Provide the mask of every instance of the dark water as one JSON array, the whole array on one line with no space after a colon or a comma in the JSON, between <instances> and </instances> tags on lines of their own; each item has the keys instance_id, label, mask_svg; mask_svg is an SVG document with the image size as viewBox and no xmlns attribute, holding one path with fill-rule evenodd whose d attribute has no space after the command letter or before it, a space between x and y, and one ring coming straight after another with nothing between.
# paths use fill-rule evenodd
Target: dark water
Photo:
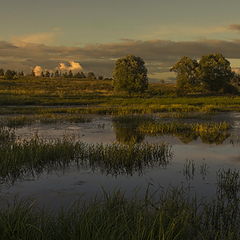
<instances>
[{"instance_id":1,"label":"dark water","mask_svg":"<svg viewBox=\"0 0 240 240\"><path fill-rule=\"evenodd\" d=\"M134 129L121 129L122 127L113 123L110 117L103 117L97 116L91 123L38 125L30 126L17 129L16 134L24 138L28 138L37 133L40 136L46 138L54 138L73 135L83 141L91 143L111 143L117 141L125 143L134 137L139 142L159 143L166 142L172 145L173 157L168 166L143 169L142 173L137 172L132 175L121 175L113 176L102 173L96 169L93 173L92 169L84 168L77 169L73 167L63 171L56 171L49 173L43 173L36 179L30 178L15 182L14 185L0 185L1 202L14 199L16 196L20 198L30 198L34 199L41 205L53 209L69 206L74 201L80 198L88 199L101 194L103 190L107 191L122 190L130 197L134 193L138 192L138 194L143 196L148 186L153 190L167 188L170 186L178 186L182 185L190 190L192 194L196 194L202 198L209 198L215 195L216 181L216 172L220 169L240 169L240 150L239 146L240 128L240 113L228 113L226 114L219 114L213 117L212 121L228 121L232 126L229 135L219 141L210 143L199 138L197 139L185 138L177 136L144 136L134 132ZM187 162L194 163L194 173L191 171L185 171ZM187 122L198 121L197 119L191 120L188 119Z\"/></svg>"}]
</instances>

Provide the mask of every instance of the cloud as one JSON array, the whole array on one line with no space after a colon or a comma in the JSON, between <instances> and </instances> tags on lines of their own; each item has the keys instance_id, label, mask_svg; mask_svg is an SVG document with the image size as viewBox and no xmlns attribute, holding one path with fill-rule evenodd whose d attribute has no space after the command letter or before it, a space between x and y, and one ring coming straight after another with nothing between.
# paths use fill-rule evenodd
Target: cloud
<instances>
[{"instance_id":1,"label":"cloud","mask_svg":"<svg viewBox=\"0 0 240 240\"><path fill-rule=\"evenodd\" d=\"M64 63L60 63L58 68L60 69L58 70L65 71L71 71L69 70L74 71L83 71L83 67L81 66L79 62L71 61L69 61L68 65Z\"/></svg>"},{"instance_id":2,"label":"cloud","mask_svg":"<svg viewBox=\"0 0 240 240\"><path fill-rule=\"evenodd\" d=\"M168 72L168 70L177 60L183 56L188 56L194 58L199 58L203 55L211 53L221 52L226 57L230 59L240 59L240 39L228 41L222 40L208 40L186 41L175 41L154 39L156 40L141 41L137 40L127 40L114 43L98 44L87 45L82 47L54 46L50 46L45 44L27 43L24 45L18 45L14 43L4 41L0 41L0 67L7 68L12 68L18 70L23 70L27 72L30 72L34 66L42 66L43 69L50 69L54 70L62 62L61 68L71 70L75 69L82 72L82 66L84 66L84 71L93 71L97 74L100 74L106 76L111 76L114 65L116 59L129 54L140 56L144 59L149 70L149 74L153 75L157 73L161 73Z\"/></svg>"},{"instance_id":3,"label":"cloud","mask_svg":"<svg viewBox=\"0 0 240 240\"><path fill-rule=\"evenodd\" d=\"M225 33L229 31L229 28L225 26L212 26L202 27L194 25L195 26L189 26L176 24L174 25L156 25L153 27L149 29L145 29L142 34L138 36L138 38L143 39L154 39L158 38L165 39L178 39L182 37L185 39L187 38L191 39L195 39L201 37L209 36L209 35L213 36L213 35Z\"/></svg>"},{"instance_id":4,"label":"cloud","mask_svg":"<svg viewBox=\"0 0 240 240\"><path fill-rule=\"evenodd\" d=\"M17 46L24 46L30 43L35 44L51 44L55 42L57 36L59 31L54 29L54 31L52 32L46 32L31 34L18 36L14 36L12 39L12 42Z\"/></svg>"},{"instance_id":5,"label":"cloud","mask_svg":"<svg viewBox=\"0 0 240 240\"><path fill-rule=\"evenodd\" d=\"M232 24L228 26L228 28L229 30L240 31L240 24Z\"/></svg>"},{"instance_id":6,"label":"cloud","mask_svg":"<svg viewBox=\"0 0 240 240\"><path fill-rule=\"evenodd\" d=\"M42 67L40 66L35 66L33 70L33 71L36 77L37 76L41 76L42 72L44 71Z\"/></svg>"}]
</instances>

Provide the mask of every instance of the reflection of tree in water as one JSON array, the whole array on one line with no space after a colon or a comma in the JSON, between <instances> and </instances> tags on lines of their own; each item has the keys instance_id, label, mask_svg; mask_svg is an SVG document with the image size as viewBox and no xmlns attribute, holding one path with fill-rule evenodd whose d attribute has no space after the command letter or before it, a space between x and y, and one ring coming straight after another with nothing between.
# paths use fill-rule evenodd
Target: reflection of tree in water
<instances>
[{"instance_id":1,"label":"reflection of tree in water","mask_svg":"<svg viewBox=\"0 0 240 240\"><path fill-rule=\"evenodd\" d=\"M230 134L226 132L216 132L209 134L210 133L200 134L195 133L197 132L189 131L185 131L187 132L183 132L175 134L173 135L176 137L182 142L186 144L198 139L198 137L201 139L202 143L211 144L222 144L226 139L230 137Z\"/></svg>"},{"instance_id":2,"label":"reflection of tree in water","mask_svg":"<svg viewBox=\"0 0 240 240\"><path fill-rule=\"evenodd\" d=\"M116 135L116 140L121 143L127 144L131 144L140 143L144 140L145 136L164 136L168 135L177 137L183 143L187 144L195 140L200 139L203 143L210 144L221 144L231 135L227 132L231 125L225 122L199 122L195 123L173 122L167 122L161 121L151 118L144 116L121 116L113 119L113 125Z\"/></svg>"},{"instance_id":3,"label":"reflection of tree in water","mask_svg":"<svg viewBox=\"0 0 240 240\"><path fill-rule=\"evenodd\" d=\"M176 137L183 143L187 144L195 140L197 140L198 136L195 132L189 131L185 131L187 132L176 133L178 134L172 134Z\"/></svg>"},{"instance_id":4,"label":"reflection of tree in water","mask_svg":"<svg viewBox=\"0 0 240 240\"><path fill-rule=\"evenodd\" d=\"M208 134L204 134L200 135L201 140L203 143L210 144L222 144L226 139L230 137L230 134L226 132L214 132L216 133Z\"/></svg>"},{"instance_id":5,"label":"reflection of tree in water","mask_svg":"<svg viewBox=\"0 0 240 240\"><path fill-rule=\"evenodd\" d=\"M115 122L114 121L113 125L115 132L116 136L116 140L120 143L127 144L132 144L141 143L144 139L145 135L141 133L137 130L137 125L133 123L134 124L126 124Z\"/></svg>"}]
</instances>

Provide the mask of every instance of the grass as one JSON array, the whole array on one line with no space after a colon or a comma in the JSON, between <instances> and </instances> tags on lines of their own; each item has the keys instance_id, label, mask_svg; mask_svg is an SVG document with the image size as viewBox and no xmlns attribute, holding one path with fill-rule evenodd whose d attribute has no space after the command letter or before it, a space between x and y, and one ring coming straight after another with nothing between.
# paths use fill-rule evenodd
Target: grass
<instances>
[{"instance_id":1,"label":"grass","mask_svg":"<svg viewBox=\"0 0 240 240\"><path fill-rule=\"evenodd\" d=\"M195 164L193 160L191 160L187 159L184 165L183 175L185 176L187 180L192 180L194 177L196 169L195 168Z\"/></svg>"},{"instance_id":2,"label":"grass","mask_svg":"<svg viewBox=\"0 0 240 240\"><path fill-rule=\"evenodd\" d=\"M239 186L234 184L239 182L239 172L235 170L222 170L218 175L218 189L216 194L216 198L208 200L200 200L190 197L187 191L182 188L170 189L151 195L148 188L143 199L136 196L130 199L125 197L123 192L117 191L110 193L104 192L102 197L97 197L93 200L89 202L81 201L77 202L71 207L67 209L63 209L55 214L40 209L33 202L27 201L17 201L0 210L0 239L6 239L15 240L22 239L27 240L33 239L66 240L70 239L99 240L154 240L158 239L163 240L238 240L240 236L239 222L240 218L239 197ZM222 192L230 192L235 194L222 194Z\"/></svg>"},{"instance_id":3,"label":"grass","mask_svg":"<svg viewBox=\"0 0 240 240\"><path fill-rule=\"evenodd\" d=\"M67 122L74 123L84 123L91 122L92 118L76 114L52 114L46 113L48 114L42 114L26 115L2 117L0 120L2 125L6 126L11 128L22 127L26 125L31 125L35 123L49 124L54 123L63 123Z\"/></svg>"},{"instance_id":4,"label":"grass","mask_svg":"<svg viewBox=\"0 0 240 240\"><path fill-rule=\"evenodd\" d=\"M199 112L201 113L195 112L197 113L191 112L192 113L186 112L172 112L168 113L160 113L157 115L161 118L166 119L189 119L206 120L211 120L214 114L215 113L209 113Z\"/></svg>"},{"instance_id":5,"label":"grass","mask_svg":"<svg viewBox=\"0 0 240 240\"><path fill-rule=\"evenodd\" d=\"M175 86L171 84L150 83L149 89L145 94L128 96L126 94L116 93L113 91L112 82L109 80L70 79L58 78L40 78L24 77L19 79L9 80L0 79L0 103L1 107L0 112L9 114L14 113L36 113L40 114L45 113L57 113L60 111L65 113L74 112L80 114L112 114L114 115L139 113L144 114L148 113L175 112L207 112L230 111L239 111L240 101L240 96L197 96L177 97L175 91ZM63 109L68 106L70 109Z\"/></svg>"},{"instance_id":6,"label":"grass","mask_svg":"<svg viewBox=\"0 0 240 240\"><path fill-rule=\"evenodd\" d=\"M209 121L195 122L186 122L181 120L177 121L162 120L155 116L149 115L127 115L125 116L118 116L113 118L113 126L115 130L117 141L124 143L135 143L143 141L145 136L151 136L172 135L178 137L182 142L187 143L200 138L203 143L213 144L212 143L220 144L227 139L231 135L227 132L231 127L229 123L225 122L213 122Z\"/></svg>"},{"instance_id":7,"label":"grass","mask_svg":"<svg viewBox=\"0 0 240 240\"><path fill-rule=\"evenodd\" d=\"M195 123L173 122L164 122L156 121L154 122L147 122L140 124L138 128L139 132L144 134L151 135L173 135L178 137L185 143L196 140L199 136L202 142L211 144L212 143L220 144L231 135L226 131L230 129L230 125L226 122L220 122L216 123L216 122Z\"/></svg>"},{"instance_id":8,"label":"grass","mask_svg":"<svg viewBox=\"0 0 240 240\"><path fill-rule=\"evenodd\" d=\"M0 178L2 182L14 182L15 180L30 176L35 177L47 170L47 172L58 169L67 169L74 166L77 167L86 166L90 168L94 171L101 171L102 173L114 175L123 174L131 175L135 173L141 174L144 168L155 166L156 164L163 167L167 165L172 156L171 147L167 144L146 144L124 145L115 143L106 145L102 144L88 144L80 141L76 141L71 138L66 138L54 140L46 140L38 138L37 136L29 140L22 140L20 139L12 140L12 131L5 128L3 128L0 139L3 139L0 150Z\"/></svg>"}]
</instances>

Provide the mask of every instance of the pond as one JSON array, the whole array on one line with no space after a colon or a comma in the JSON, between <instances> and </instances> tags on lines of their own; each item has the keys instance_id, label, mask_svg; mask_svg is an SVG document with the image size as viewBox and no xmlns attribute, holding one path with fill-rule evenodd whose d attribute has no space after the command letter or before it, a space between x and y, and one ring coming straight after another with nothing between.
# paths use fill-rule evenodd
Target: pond
<instances>
[{"instance_id":1,"label":"pond","mask_svg":"<svg viewBox=\"0 0 240 240\"><path fill-rule=\"evenodd\" d=\"M240 150L239 146L240 128L240 113L220 113L205 119L200 119L196 117L184 119L162 118L159 116L149 116L122 118L114 118L106 116L95 116L91 122L81 123L39 124L35 124L18 128L14 131L19 138L28 139L37 134L40 138L49 139L61 138L65 136L69 136L87 143L96 143L110 144L114 142L118 142L122 144L149 143L157 144L166 143L170 145L172 154L167 164L155 164L151 166L146 165L137 170L127 173L125 172L114 174L104 171L100 168L96 167L94 169L86 164L77 167L73 164L65 168L58 168L51 171L44 171L35 176L28 175L11 183L2 182L0 186L1 202L3 204L10 200L26 198L34 199L42 206L52 209L57 209L68 206L79 198L90 199L100 194L104 191L111 192L115 190L122 190L126 195L130 197L135 193L143 197L148 187L152 192L177 186L182 186L187 189L192 195L196 195L201 198L209 198L214 197L216 190L216 179L217 171L221 169L240 169ZM204 132L199 130L202 126L194 127L194 124L219 124L223 122L229 124L231 128L227 130L219 130L216 134L211 131ZM152 124L158 124L157 131L149 133L146 129L142 131L140 126L147 123ZM167 131L163 130L159 131L159 123L168 124ZM180 125L186 127L176 130Z\"/></svg>"}]
</instances>

